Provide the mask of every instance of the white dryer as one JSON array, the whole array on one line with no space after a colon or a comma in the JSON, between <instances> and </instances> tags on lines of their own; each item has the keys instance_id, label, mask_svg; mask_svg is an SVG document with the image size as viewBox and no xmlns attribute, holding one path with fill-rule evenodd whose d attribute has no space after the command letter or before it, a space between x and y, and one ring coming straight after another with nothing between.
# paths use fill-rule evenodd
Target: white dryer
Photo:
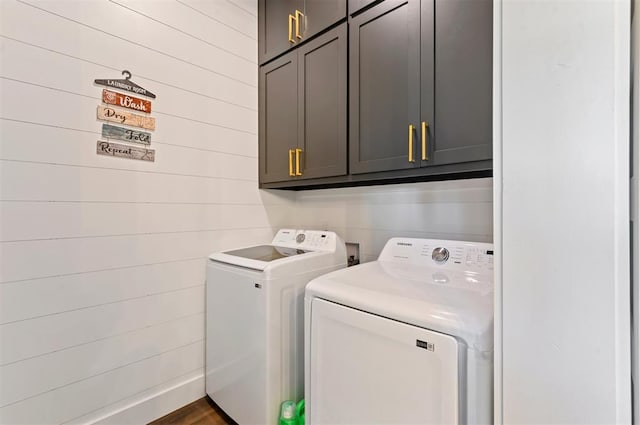
<instances>
[{"instance_id":1,"label":"white dryer","mask_svg":"<svg viewBox=\"0 0 640 425\"><path fill-rule=\"evenodd\" d=\"M335 233L326 231L312 231L281 229L270 244L211 254L207 267L206 296L206 392L228 415L241 425L269 425L278 423L280 402L290 399L296 401L303 397L304 383L304 287L312 278L346 266L347 262L345 244Z\"/></svg>"},{"instance_id":2,"label":"white dryer","mask_svg":"<svg viewBox=\"0 0 640 425\"><path fill-rule=\"evenodd\" d=\"M305 299L305 373L306 424L310 425L443 424L492 424L493 320L493 247L489 244L424 239L394 238L388 241L377 261L330 273L314 280L307 285Z\"/></svg>"}]
</instances>

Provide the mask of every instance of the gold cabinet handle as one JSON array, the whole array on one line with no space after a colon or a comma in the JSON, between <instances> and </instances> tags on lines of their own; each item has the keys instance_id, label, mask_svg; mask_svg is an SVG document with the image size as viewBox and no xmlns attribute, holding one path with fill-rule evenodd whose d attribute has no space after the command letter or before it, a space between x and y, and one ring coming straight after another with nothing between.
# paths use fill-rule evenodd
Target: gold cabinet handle
<instances>
[{"instance_id":1,"label":"gold cabinet handle","mask_svg":"<svg viewBox=\"0 0 640 425\"><path fill-rule=\"evenodd\" d=\"M289 14L288 23L288 36L289 42L294 43L297 41L293 38L293 21L297 18L293 15ZM296 20L296 29L298 26L298 24Z\"/></svg>"},{"instance_id":2,"label":"gold cabinet handle","mask_svg":"<svg viewBox=\"0 0 640 425\"><path fill-rule=\"evenodd\" d=\"M424 121L423 120L421 129L422 131L422 160L424 161L428 160L427 147L427 133L428 123Z\"/></svg>"},{"instance_id":3,"label":"gold cabinet handle","mask_svg":"<svg viewBox=\"0 0 640 425\"><path fill-rule=\"evenodd\" d=\"M408 161L411 162L415 162L415 159L413 153L413 136L415 129L414 125L409 125L408 142Z\"/></svg>"},{"instance_id":4,"label":"gold cabinet handle","mask_svg":"<svg viewBox=\"0 0 640 425\"><path fill-rule=\"evenodd\" d=\"M296 163L295 176L302 176L303 174L301 171L301 167L300 158L303 151L301 150L303 149L295 149L296 159Z\"/></svg>"},{"instance_id":5,"label":"gold cabinet handle","mask_svg":"<svg viewBox=\"0 0 640 425\"><path fill-rule=\"evenodd\" d=\"M304 18L305 15L301 12L297 10L295 12L295 34L298 39L302 39L302 35L300 33L300 17Z\"/></svg>"},{"instance_id":6,"label":"gold cabinet handle","mask_svg":"<svg viewBox=\"0 0 640 425\"><path fill-rule=\"evenodd\" d=\"M293 169L293 162L292 155L294 151L293 149L289 149L288 154L289 158L289 176L294 177L295 175Z\"/></svg>"}]
</instances>

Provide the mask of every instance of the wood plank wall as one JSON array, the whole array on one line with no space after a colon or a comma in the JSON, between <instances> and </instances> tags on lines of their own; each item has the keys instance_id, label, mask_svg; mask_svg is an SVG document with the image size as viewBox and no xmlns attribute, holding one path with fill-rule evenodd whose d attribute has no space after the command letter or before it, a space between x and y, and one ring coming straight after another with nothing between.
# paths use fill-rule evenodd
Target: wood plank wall
<instances>
[{"instance_id":1,"label":"wood plank wall","mask_svg":"<svg viewBox=\"0 0 640 425\"><path fill-rule=\"evenodd\" d=\"M257 187L257 6L253 0L175 0L153 1L113 0L70 1L4 0L0 2L0 357L0 424L109 423L144 423L203 396L205 258L209 252L271 240L274 228L281 227L290 196L260 192ZM102 128L95 115L102 89L92 83L95 78L119 78L123 68L133 72L132 80L156 94L152 115L158 120L150 148L156 149L155 164L95 155L95 147Z\"/></svg>"}]
</instances>

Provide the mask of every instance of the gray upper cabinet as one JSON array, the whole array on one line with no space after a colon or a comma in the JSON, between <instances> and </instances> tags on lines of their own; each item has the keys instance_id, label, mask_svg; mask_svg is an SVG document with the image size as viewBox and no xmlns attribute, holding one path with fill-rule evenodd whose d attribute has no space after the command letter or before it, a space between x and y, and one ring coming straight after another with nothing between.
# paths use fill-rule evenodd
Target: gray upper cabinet
<instances>
[{"instance_id":1,"label":"gray upper cabinet","mask_svg":"<svg viewBox=\"0 0 640 425\"><path fill-rule=\"evenodd\" d=\"M293 173L293 160L291 150L297 143L298 108L297 87L297 55L294 51L262 67L259 73L259 166L260 181L264 183L286 181Z\"/></svg>"},{"instance_id":2,"label":"gray upper cabinet","mask_svg":"<svg viewBox=\"0 0 640 425\"><path fill-rule=\"evenodd\" d=\"M433 142L429 147L431 158L422 165L436 165L460 163L492 159L492 62L493 58L492 41L493 16L492 0L435 0L436 23L435 28L435 124L430 135ZM424 92L428 86L423 86L422 99L422 114L433 106L429 98L433 96L432 92ZM433 58L433 51L426 49L424 42L422 56L429 55ZM423 73L422 80L433 78ZM423 40L433 35L423 33Z\"/></svg>"},{"instance_id":3,"label":"gray upper cabinet","mask_svg":"<svg viewBox=\"0 0 640 425\"><path fill-rule=\"evenodd\" d=\"M386 0L351 18L350 51L350 168L352 174L378 172L456 164L455 172L474 171L474 167L460 164L490 160L492 156L492 0Z\"/></svg>"},{"instance_id":4,"label":"gray upper cabinet","mask_svg":"<svg viewBox=\"0 0 640 425\"><path fill-rule=\"evenodd\" d=\"M268 183L345 175L347 171L346 153L347 147L347 24L345 23L260 68L259 81L259 127L260 183Z\"/></svg>"},{"instance_id":5,"label":"gray upper cabinet","mask_svg":"<svg viewBox=\"0 0 640 425\"><path fill-rule=\"evenodd\" d=\"M417 146L417 132L415 126L419 120L420 108L420 0L387 0L353 18L350 22L350 117L349 132L350 172L354 174L413 168L419 165Z\"/></svg>"},{"instance_id":6,"label":"gray upper cabinet","mask_svg":"<svg viewBox=\"0 0 640 425\"><path fill-rule=\"evenodd\" d=\"M297 39L295 33L296 29L295 24L296 10L302 9L303 1L299 0L260 0L258 6L259 62L264 63L283 53L295 45ZM299 34L301 30L298 22Z\"/></svg>"},{"instance_id":7,"label":"gray upper cabinet","mask_svg":"<svg viewBox=\"0 0 640 425\"><path fill-rule=\"evenodd\" d=\"M263 64L309 39L346 17L346 0L259 0L259 18L258 22L259 28L259 63Z\"/></svg>"},{"instance_id":8,"label":"gray upper cabinet","mask_svg":"<svg viewBox=\"0 0 640 425\"><path fill-rule=\"evenodd\" d=\"M298 51L298 97L300 106L298 110L298 148L302 150L303 163L300 177L305 179L331 176L346 175L347 169L347 23L338 27L300 47Z\"/></svg>"},{"instance_id":9,"label":"gray upper cabinet","mask_svg":"<svg viewBox=\"0 0 640 425\"><path fill-rule=\"evenodd\" d=\"M260 59L259 100L260 184L267 188L309 188L491 176L492 169L493 0L260 0ZM284 24L278 31L269 29L274 23ZM272 40L284 38L287 43L279 44Z\"/></svg>"}]
</instances>

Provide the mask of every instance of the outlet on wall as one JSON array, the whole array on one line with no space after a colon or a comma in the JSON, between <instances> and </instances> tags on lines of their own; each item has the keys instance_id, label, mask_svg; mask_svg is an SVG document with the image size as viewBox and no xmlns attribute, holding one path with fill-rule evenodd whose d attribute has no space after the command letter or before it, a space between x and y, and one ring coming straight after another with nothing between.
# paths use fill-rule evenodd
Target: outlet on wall
<instances>
[{"instance_id":1,"label":"outlet on wall","mask_svg":"<svg viewBox=\"0 0 640 425\"><path fill-rule=\"evenodd\" d=\"M360 262L360 247L359 243L346 242L346 247L348 263L348 267L359 264Z\"/></svg>"}]
</instances>

